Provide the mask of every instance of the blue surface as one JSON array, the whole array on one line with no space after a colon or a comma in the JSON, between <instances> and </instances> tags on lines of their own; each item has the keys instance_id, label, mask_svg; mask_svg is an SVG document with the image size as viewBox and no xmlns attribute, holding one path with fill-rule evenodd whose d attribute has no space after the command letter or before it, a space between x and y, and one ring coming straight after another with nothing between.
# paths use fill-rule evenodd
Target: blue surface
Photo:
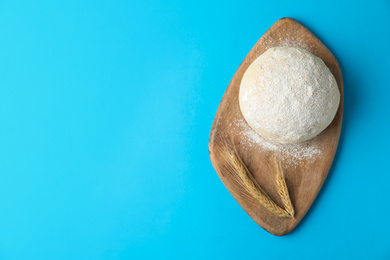
<instances>
[{"instance_id":1,"label":"blue surface","mask_svg":"<svg viewBox=\"0 0 390 260\"><path fill-rule=\"evenodd\" d=\"M9 1L0 1L0 259L331 259L390 259L389 149L390 43L390 1L385 1L203 1ZM295 231L284 237L276 237L263 230L241 209L222 184L210 163L207 147L210 128L220 100L236 69L257 40L278 19L287 16L295 18L315 33L337 57L342 69L345 87L345 114L340 146L330 174L315 204Z\"/></svg>"}]
</instances>

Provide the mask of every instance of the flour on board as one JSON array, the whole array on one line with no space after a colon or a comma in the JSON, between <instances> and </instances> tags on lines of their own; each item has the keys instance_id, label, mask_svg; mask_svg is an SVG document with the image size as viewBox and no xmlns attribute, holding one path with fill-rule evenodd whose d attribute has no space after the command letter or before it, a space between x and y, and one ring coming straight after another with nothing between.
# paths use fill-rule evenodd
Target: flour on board
<instances>
[{"instance_id":1,"label":"flour on board","mask_svg":"<svg viewBox=\"0 0 390 260\"><path fill-rule=\"evenodd\" d=\"M317 156L321 155L322 151L319 144L316 141L317 137L315 137L309 141L301 143L295 144L275 144L268 141L263 138L258 134L248 125L244 119L234 119L231 126L231 133L238 131L239 135L243 136L241 143L246 146L269 152L278 152L281 156L284 166L291 167L295 167L300 164L300 161L304 160L310 162L317 158Z\"/></svg>"}]
</instances>

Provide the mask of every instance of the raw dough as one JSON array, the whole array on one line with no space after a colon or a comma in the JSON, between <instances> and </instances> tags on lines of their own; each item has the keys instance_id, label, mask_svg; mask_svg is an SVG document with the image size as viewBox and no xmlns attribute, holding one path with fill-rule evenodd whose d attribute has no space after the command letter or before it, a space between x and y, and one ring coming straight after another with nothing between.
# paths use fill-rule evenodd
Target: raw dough
<instances>
[{"instance_id":1,"label":"raw dough","mask_svg":"<svg viewBox=\"0 0 390 260\"><path fill-rule=\"evenodd\" d=\"M244 74L240 85L239 100L240 108L247 123L263 138L274 143L289 144L302 142L310 139L322 132L332 121L337 111L340 101L340 93L335 79L329 69L321 59L306 50L295 47L280 47L268 49L250 65Z\"/></svg>"}]
</instances>

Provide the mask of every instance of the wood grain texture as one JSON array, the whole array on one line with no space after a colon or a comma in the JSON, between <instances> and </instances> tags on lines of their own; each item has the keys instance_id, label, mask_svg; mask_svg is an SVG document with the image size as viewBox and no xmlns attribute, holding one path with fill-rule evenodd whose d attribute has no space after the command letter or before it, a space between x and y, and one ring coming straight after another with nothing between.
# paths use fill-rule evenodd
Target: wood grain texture
<instances>
[{"instance_id":1,"label":"wood grain texture","mask_svg":"<svg viewBox=\"0 0 390 260\"><path fill-rule=\"evenodd\" d=\"M209 152L211 161L217 173L224 184L236 200L254 221L270 233L280 236L291 232L303 218L315 199L323 184L330 169L337 147L341 130L344 98L342 75L339 65L336 59L323 43L306 28L298 22L290 18L282 18L275 23L259 40L248 54L237 70L228 86L217 111L212 127L209 140ZM273 176L268 166L272 156L271 152L249 145L245 136L241 134L241 126L233 123L241 119L245 122L239 107L239 88L243 74L252 62L269 48L283 46L294 46L306 49L323 60L336 79L341 95L340 105L333 121L321 134L304 143L308 146L314 145L321 148L322 154L311 160L300 160L296 166L292 167L283 166L284 174L289 193L295 212L295 218L283 218L274 215L244 196L244 192L227 177L222 168L223 161L218 156L217 150L222 144L225 138L232 140L240 156L261 187L275 203L283 207L281 199L275 187Z\"/></svg>"}]
</instances>

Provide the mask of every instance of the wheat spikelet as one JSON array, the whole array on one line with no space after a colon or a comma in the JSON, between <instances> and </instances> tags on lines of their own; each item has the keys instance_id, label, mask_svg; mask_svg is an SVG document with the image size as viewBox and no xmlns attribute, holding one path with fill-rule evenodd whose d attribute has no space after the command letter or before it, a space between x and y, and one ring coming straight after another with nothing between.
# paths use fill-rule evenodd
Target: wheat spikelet
<instances>
[{"instance_id":1,"label":"wheat spikelet","mask_svg":"<svg viewBox=\"0 0 390 260\"><path fill-rule=\"evenodd\" d=\"M229 144L225 141L223 145L219 150L221 157L225 161L224 166L229 176L233 181L244 189L249 195L249 199L253 199L265 208L265 209L274 214L281 217L292 217L288 212L277 205L264 191L258 184L248 169L243 162L241 158L234 147L233 151L230 147L229 149Z\"/></svg>"},{"instance_id":2,"label":"wheat spikelet","mask_svg":"<svg viewBox=\"0 0 390 260\"><path fill-rule=\"evenodd\" d=\"M271 171L272 172L274 172L274 178L276 187L279 194L282 200L284 206L289 215L294 218L294 210L289 194L287 186L285 180L283 171L280 160L279 161L275 155L273 155L270 162L269 167L270 165ZM272 170L273 167L274 170Z\"/></svg>"}]
</instances>

